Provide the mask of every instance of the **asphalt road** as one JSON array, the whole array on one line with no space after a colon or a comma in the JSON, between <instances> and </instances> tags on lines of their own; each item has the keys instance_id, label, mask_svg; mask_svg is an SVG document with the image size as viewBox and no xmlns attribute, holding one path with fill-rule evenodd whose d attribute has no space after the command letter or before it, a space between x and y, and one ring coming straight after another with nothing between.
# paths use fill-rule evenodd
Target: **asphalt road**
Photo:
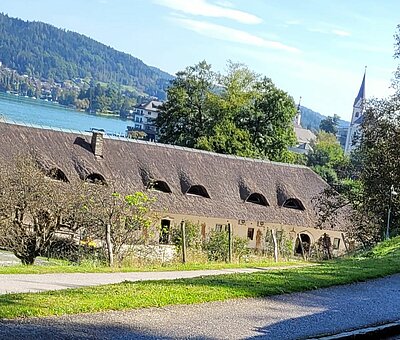
<instances>
[{"instance_id":1,"label":"asphalt road","mask_svg":"<svg viewBox=\"0 0 400 340\"><path fill-rule=\"evenodd\" d=\"M207 339L300 339L314 336L318 334L335 333L365 326L393 321L400 319L400 274L389 277L351 285L340 286L300 293L277 296L263 299L242 299L185 306L173 306L165 308L150 308L130 311L75 315L58 317L25 319L12 321L0 320L0 339Z\"/></svg>"}]
</instances>

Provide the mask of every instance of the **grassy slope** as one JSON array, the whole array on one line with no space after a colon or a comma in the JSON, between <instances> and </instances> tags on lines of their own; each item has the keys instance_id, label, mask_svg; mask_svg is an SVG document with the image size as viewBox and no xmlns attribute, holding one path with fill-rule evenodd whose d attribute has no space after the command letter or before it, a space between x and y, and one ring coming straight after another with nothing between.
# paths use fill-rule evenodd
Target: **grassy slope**
<instances>
[{"instance_id":1,"label":"grassy slope","mask_svg":"<svg viewBox=\"0 0 400 340\"><path fill-rule=\"evenodd\" d=\"M0 296L0 318L9 318L93 312L108 310L118 310L176 304L188 304L247 297L263 297L271 295L308 290L334 285L351 283L384 276L400 272L400 237L383 243L367 254L361 257L325 262L318 266L273 271L251 274L235 274L201 278L132 283L126 282L119 284L77 289L30 294L12 294Z\"/></svg>"}]
</instances>

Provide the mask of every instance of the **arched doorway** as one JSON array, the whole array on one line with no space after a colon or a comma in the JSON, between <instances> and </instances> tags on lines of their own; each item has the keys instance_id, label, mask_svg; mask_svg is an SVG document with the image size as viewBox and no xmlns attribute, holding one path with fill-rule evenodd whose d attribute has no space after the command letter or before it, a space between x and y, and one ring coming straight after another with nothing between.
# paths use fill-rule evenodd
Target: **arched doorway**
<instances>
[{"instance_id":1,"label":"arched doorway","mask_svg":"<svg viewBox=\"0 0 400 340\"><path fill-rule=\"evenodd\" d=\"M310 251L311 243L311 239L309 235L304 233L300 233L296 239L295 247L294 252L295 255L299 255L302 256L304 250L304 255L308 255ZM300 244L300 238L302 242Z\"/></svg>"}]
</instances>

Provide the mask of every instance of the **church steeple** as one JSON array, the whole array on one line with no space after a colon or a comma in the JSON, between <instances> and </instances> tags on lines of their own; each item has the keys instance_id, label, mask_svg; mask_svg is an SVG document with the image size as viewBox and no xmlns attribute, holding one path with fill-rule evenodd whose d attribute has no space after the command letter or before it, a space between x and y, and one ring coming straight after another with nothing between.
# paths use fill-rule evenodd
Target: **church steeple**
<instances>
[{"instance_id":1,"label":"church steeple","mask_svg":"<svg viewBox=\"0 0 400 340\"><path fill-rule=\"evenodd\" d=\"M299 101L297 106L297 110L296 114L294 118L294 125L300 127L301 125L301 111L300 106L302 97L300 95Z\"/></svg>"},{"instance_id":2,"label":"church steeple","mask_svg":"<svg viewBox=\"0 0 400 340\"><path fill-rule=\"evenodd\" d=\"M360 126L362 122L363 118L365 98L365 90L366 70L367 66L365 66L364 74L360 88L358 93L354 101L353 107L353 111L352 116L347 135L345 149L345 153L350 153L354 147L355 141L354 143L355 138L354 137L360 133Z\"/></svg>"},{"instance_id":3,"label":"church steeple","mask_svg":"<svg viewBox=\"0 0 400 340\"><path fill-rule=\"evenodd\" d=\"M365 88L366 68L367 68L365 65L365 69L364 74L360 88L358 94L354 100L352 117L351 124L353 124L363 115L363 111L365 99Z\"/></svg>"}]
</instances>

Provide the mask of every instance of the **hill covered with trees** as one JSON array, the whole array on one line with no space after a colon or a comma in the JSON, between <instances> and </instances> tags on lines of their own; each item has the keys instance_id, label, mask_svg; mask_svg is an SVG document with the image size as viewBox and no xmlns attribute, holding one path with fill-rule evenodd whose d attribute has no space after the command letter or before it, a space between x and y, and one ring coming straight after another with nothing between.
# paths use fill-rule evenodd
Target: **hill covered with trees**
<instances>
[{"instance_id":1,"label":"hill covered with trees","mask_svg":"<svg viewBox=\"0 0 400 340\"><path fill-rule=\"evenodd\" d=\"M300 106L300 110L302 115L301 120L301 126L310 130L317 131L320 129L320 125L321 121L327 118L327 117L318 112L312 110L306 107L302 106ZM350 123L339 118L338 123L338 127L348 127L349 124Z\"/></svg>"},{"instance_id":2,"label":"hill covered with trees","mask_svg":"<svg viewBox=\"0 0 400 340\"><path fill-rule=\"evenodd\" d=\"M24 21L20 19L12 18L0 12L0 60L4 66L31 77L61 82L77 78L89 78L95 81L131 86L138 92L161 99L165 99L165 90L172 78L169 74L158 69L144 64L141 60L130 55L116 50L81 34L57 28L45 23Z\"/></svg>"}]
</instances>

